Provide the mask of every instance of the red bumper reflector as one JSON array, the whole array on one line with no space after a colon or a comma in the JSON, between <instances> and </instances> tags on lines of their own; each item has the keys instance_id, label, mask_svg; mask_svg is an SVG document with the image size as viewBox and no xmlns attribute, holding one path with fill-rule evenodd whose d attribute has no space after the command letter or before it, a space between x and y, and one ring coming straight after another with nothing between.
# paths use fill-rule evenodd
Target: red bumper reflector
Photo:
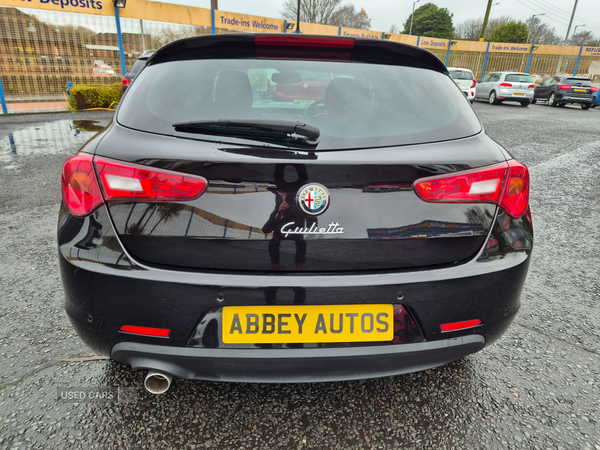
<instances>
[{"instance_id":1,"label":"red bumper reflector","mask_svg":"<svg viewBox=\"0 0 600 450\"><path fill-rule=\"evenodd\" d=\"M124 325L120 330L120 332L146 336L167 338L170 333L170 329L153 328L128 325Z\"/></svg>"},{"instance_id":2,"label":"red bumper reflector","mask_svg":"<svg viewBox=\"0 0 600 450\"><path fill-rule=\"evenodd\" d=\"M475 319L476 320L471 320L459 322L449 323L440 325L442 333L455 331L467 329L471 328L476 327L482 324L481 320Z\"/></svg>"}]
</instances>

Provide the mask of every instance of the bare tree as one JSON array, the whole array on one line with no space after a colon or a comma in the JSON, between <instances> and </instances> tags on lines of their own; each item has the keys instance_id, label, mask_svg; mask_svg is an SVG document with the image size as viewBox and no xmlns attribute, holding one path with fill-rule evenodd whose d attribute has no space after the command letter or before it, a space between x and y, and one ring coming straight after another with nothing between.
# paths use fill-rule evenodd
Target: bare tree
<instances>
[{"instance_id":1,"label":"bare tree","mask_svg":"<svg viewBox=\"0 0 600 450\"><path fill-rule=\"evenodd\" d=\"M301 3L300 20L305 22L323 24L329 24L333 13L343 0L303 0ZM297 0L286 0L283 4L283 8L280 12L284 19L296 21L297 17Z\"/></svg>"},{"instance_id":2,"label":"bare tree","mask_svg":"<svg viewBox=\"0 0 600 450\"><path fill-rule=\"evenodd\" d=\"M371 25L371 20L368 16L365 10L361 8L361 11L356 10L355 5L349 4L335 10L331 16L329 23L331 25L340 26L358 29L369 29Z\"/></svg>"},{"instance_id":3,"label":"bare tree","mask_svg":"<svg viewBox=\"0 0 600 450\"><path fill-rule=\"evenodd\" d=\"M400 33L400 30L398 26L394 24L392 24L389 29L388 32L389 33L397 34Z\"/></svg>"},{"instance_id":4,"label":"bare tree","mask_svg":"<svg viewBox=\"0 0 600 450\"><path fill-rule=\"evenodd\" d=\"M595 46L598 40L591 31L581 31L574 35L568 40L569 45L578 46Z\"/></svg>"},{"instance_id":5,"label":"bare tree","mask_svg":"<svg viewBox=\"0 0 600 450\"><path fill-rule=\"evenodd\" d=\"M462 22L455 27L455 36L457 39L475 41L479 40L481 32L483 21L482 19L469 19Z\"/></svg>"},{"instance_id":6,"label":"bare tree","mask_svg":"<svg viewBox=\"0 0 600 450\"><path fill-rule=\"evenodd\" d=\"M480 37L483 24L483 18L478 19L469 19L459 24L455 28L455 35L457 39L477 41ZM486 31L485 38L487 41L497 28L511 22L515 22L515 20L508 16L500 16L500 17L489 19Z\"/></svg>"},{"instance_id":7,"label":"bare tree","mask_svg":"<svg viewBox=\"0 0 600 450\"><path fill-rule=\"evenodd\" d=\"M548 23L544 22L538 17L533 17L533 19L530 18L527 22L529 30L529 41L530 43L546 45L556 45L562 42L562 38L555 33L555 28L550 26Z\"/></svg>"},{"instance_id":8,"label":"bare tree","mask_svg":"<svg viewBox=\"0 0 600 450\"><path fill-rule=\"evenodd\" d=\"M154 46L158 48L170 42L180 39L188 37L192 37L200 34L199 27L194 26L190 25L170 25L161 30L156 36L154 36L155 41Z\"/></svg>"}]
</instances>

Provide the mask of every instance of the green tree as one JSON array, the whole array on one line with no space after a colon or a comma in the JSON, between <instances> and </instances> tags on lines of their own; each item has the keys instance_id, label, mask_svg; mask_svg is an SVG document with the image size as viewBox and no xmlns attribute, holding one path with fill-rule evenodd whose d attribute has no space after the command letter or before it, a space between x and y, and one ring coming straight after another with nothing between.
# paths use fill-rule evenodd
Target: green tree
<instances>
[{"instance_id":1,"label":"green tree","mask_svg":"<svg viewBox=\"0 0 600 450\"><path fill-rule=\"evenodd\" d=\"M432 3L428 3L415 10L412 31L412 35L418 35L446 39L452 39L454 36L454 29L452 21L453 14L450 14L446 8L440 8ZM405 22L403 33L408 34L410 29L412 13Z\"/></svg>"},{"instance_id":2,"label":"green tree","mask_svg":"<svg viewBox=\"0 0 600 450\"><path fill-rule=\"evenodd\" d=\"M487 41L505 43L526 43L528 34L528 29L526 24L522 22L515 22L513 21L497 27L492 34L486 39Z\"/></svg>"}]
</instances>

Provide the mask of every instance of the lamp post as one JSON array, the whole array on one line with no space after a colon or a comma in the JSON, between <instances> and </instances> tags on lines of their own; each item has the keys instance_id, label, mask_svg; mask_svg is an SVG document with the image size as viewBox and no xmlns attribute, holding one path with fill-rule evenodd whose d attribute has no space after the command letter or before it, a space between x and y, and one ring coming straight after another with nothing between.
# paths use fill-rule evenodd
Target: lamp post
<instances>
[{"instance_id":1,"label":"lamp post","mask_svg":"<svg viewBox=\"0 0 600 450\"><path fill-rule=\"evenodd\" d=\"M542 16L546 14L547 13L543 13L539 14L535 14L531 16L529 27L527 39L526 43L528 44L529 42L530 35L534 17L538 16Z\"/></svg>"},{"instance_id":2,"label":"lamp post","mask_svg":"<svg viewBox=\"0 0 600 450\"><path fill-rule=\"evenodd\" d=\"M577 28L580 27L584 27L588 25L584 24L581 24L583 25L577 25L574 27L574 31L572 36L570 37L574 37L576 34Z\"/></svg>"},{"instance_id":3,"label":"lamp post","mask_svg":"<svg viewBox=\"0 0 600 450\"><path fill-rule=\"evenodd\" d=\"M413 25L414 16L415 6L420 0L416 0L413 4L413 6L411 18L411 22L410 26L409 35L412 35L412 31Z\"/></svg>"},{"instance_id":4,"label":"lamp post","mask_svg":"<svg viewBox=\"0 0 600 450\"><path fill-rule=\"evenodd\" d=\"M123 43L120 23L119 8L125 8L126 4L126 0L113 0L114 10L115 15L117 32L118 38L122 72L124 77L127 73L125 61Z\"/></svg>"}]
</instances>

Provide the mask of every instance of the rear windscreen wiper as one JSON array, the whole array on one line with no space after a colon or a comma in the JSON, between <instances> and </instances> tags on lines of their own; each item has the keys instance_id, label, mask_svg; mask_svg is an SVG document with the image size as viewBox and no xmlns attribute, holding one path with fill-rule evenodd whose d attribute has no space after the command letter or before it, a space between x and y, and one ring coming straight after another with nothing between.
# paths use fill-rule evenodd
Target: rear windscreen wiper
<instances>
[{"instance_id":1,"label":"rear windscreen wiper","mask_svg":"<svg viewBox=\"0 0 600 450\"><path fill-rule=\"evenodd\" d=\"M246 119L219 119L217 120L202 120L176 123L172 125L176 131L182 132L208 134L212 135L241 137L247 139L286 144L290 146L308 146L313 147L317 146L320 140L320 130L316 126L300 122L284 120Z\"/></svg>"}]
</instances>

